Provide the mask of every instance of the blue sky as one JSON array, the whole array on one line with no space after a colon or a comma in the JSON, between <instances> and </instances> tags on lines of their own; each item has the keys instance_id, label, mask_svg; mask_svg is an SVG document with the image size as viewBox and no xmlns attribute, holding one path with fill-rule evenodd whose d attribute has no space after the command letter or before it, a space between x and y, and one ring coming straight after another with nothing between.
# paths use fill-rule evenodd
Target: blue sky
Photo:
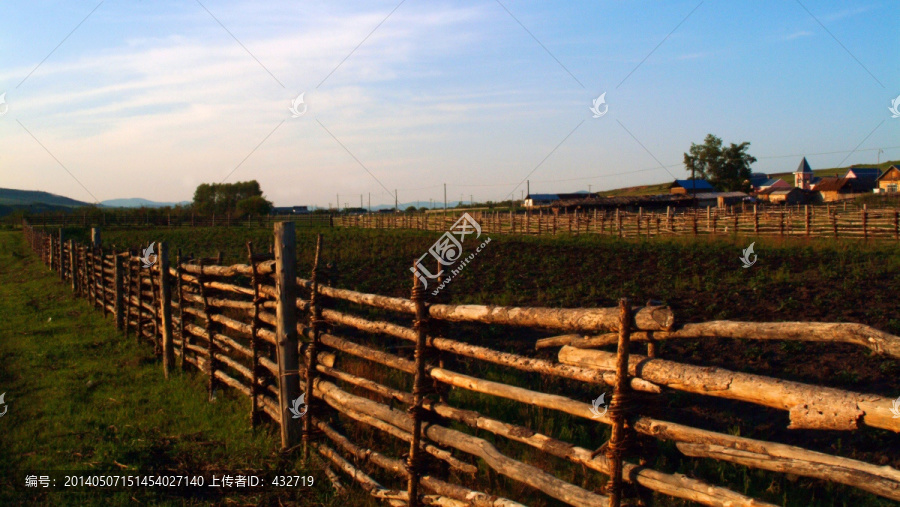
<instances>
[{"instance_id":1,"label":"blue sky","mask_svg":"<svg viewBox=\"0 0 900 507\"><path fill-rule=\"evenodd\" d=\"M527 177L534 193L606 189L666 181L685 175L681 155L711 132L728 143L750 141L756 172L791 171L805 153L813 168L874 161L900 158L900 122L887 109L900 93L900 5L893 1L617 1L552 3L511 0L458 1L280 2L246 3L216 0L130 1L7 2L0 23L0 88L9 110L0 118L0 187L44 190L87 201L137 196L160 201L190 200L197 183L257 179L275 205L327 205L337 198L352 205L371 192L373 204L391 202L396 188L401 202L443 200L443 183L447 183L449 199L499 200L522 192ZM604 91L608 113L596 119L588 108ZM288 107L303 92L307 113L294 119Z\"/></svg>"}]
</instances>

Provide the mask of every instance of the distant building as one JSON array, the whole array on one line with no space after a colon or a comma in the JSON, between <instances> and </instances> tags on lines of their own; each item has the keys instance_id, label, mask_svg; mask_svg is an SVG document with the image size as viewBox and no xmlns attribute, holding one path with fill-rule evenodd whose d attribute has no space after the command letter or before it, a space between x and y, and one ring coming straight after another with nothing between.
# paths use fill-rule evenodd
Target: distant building
<instances>
[{"instance_id":1,"label":"distant building","mask_svg":"<svg viewBox=\"0 0 900 507\"><path fill-rule=\"evenodd\" d=\"M822 200L826 202L849 198L855 194L870 193L874 187L873 183L869 180L857 178L835 177L824 177L818 182L812 190L820 194Z\"/></svg>"},{"instance_id":2,"label":"distant building","mask_svg":"<svg viewBox=\"0 0 900 507\"><path fill-rule=\"evenodd\" d=\"M813 173L805 157L804 156L794 174L795 178L795 186L804 190L809 190L811 187L813 177Z\"/></svg>"},{"instance_id":3,"label":"distant building","mask_svg":"<svg viewBox=\"0 0 900 507\"><path fill-rule=\"evenodd\" d=\"M900 169L896 166L891 166L886 170L877 178L876 183L879 191L889 193L898 193L898 185L900 185Z\"/></svg>"},{"instance_id":4,"label":"distant building","mask_svg":"<svg viewBox=\"0 0 900 507\"><path fill-rule=\"evenodd\" d=\"M852 168L843 176L846 178L853 178L866 179L877 180L881 173L880 169L876 168Z\"/></svg>"},{"instance_id":5,"label":"distant building","mask_svg":"<svg viewBox=\"0 0 900 507\"><path fill-rule=\"evenodd\" d=\"M715 192L715 188L707 181L702 179L690 179L680 180L676 179L669 187L671 194L694 194L700 192Z\"/></svg>"},{"instance_id":6,"label":"distant building","mask_svg":"<svg viewBox=\"0 0 900 507\"><path fill-rule=\"evenodd\" d=\"M271 214L274 215L307 214L310 213L308 206L292 206L290 207L273 207Z\"/></svg>"},{"instance_id":7,"label":"distant building","mask_svg":"<svg viewBox=\"0 0 900 507\"><path fill-rule=\"evenodd\" d=\"M524 204L526 208L530 208L538 206L547 205L560 200L559 195L555 194L530 194L526 196Z\"/></svg>"},{"instance_id":8,"label":"distant building","mask_svg":"<svg viewBox=\"0 0 900 507\"><path fill-rule=\"evenodd\" d=\"M738 204L744 201L745 198L749 198L749 195L743 192L700 192L693 195L699 207L718 207L723 208L727 206Z\"/></svg>"},{"instance_id":9,"label":"distant building","mask_svg":"<svg viewBox=\"0 0 900 507\"><path fill-rule=\"evenodd\" d=\"M776 188L772 187L766 191L767 200L773 204L786 204L790 205L795 204L804 204L807 200L805 191L797 187L781 188Z\"/></svg>"}]
</instances>

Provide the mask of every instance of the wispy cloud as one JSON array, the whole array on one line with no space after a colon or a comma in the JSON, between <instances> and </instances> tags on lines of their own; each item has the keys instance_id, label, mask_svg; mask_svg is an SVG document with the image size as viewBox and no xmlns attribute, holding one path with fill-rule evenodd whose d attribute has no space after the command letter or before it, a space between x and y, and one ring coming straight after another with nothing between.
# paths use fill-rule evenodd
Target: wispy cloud
<instances>
[{"instance_id":1,"label":"wispy cloud","mask_svg":"<svg viewBox=\"0 0 900 507\"><path fill-rule=\"evenodd\" d=\"M798 31L784 36L781 40L788 41L793 40L801 38L808 37L814 34L810 31L802 30L804 31Z\"/></svg>"}]
</instances>

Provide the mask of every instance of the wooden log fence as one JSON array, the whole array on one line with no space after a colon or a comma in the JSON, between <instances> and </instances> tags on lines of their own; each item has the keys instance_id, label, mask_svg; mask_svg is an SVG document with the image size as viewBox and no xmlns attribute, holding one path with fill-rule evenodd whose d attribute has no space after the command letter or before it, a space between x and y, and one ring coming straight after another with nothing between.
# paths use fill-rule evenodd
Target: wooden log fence
<instances>
[{"instance_id":1,"label":"wooden log fence","mask_svg":"<svg viewBox=\"0 0 900 507\"><path fill-rule=\"evenodd\" d=\"M414 275L410 299L362 293L323 284L318 262L325 254L320 235L309 280L298 277L293 224L275 225L274 254L259 254L247 243L247 264L222 265L221 258L186 259L179 252L170 266L170 246L160 242L158 261L145 268L135 249L121 252L102 248L99 229L88 246L26 225L25 240L48 267L58 271L75 293L113 315L126 336L133 331L139 343L159 344L166 379L174 376L177 358L208 376L209 393L226 386L249 398L250 425L262 424L264 415L281 430L281 447L287 451L303 447L306 459L315 453L327 462L326 474L338 488L341 473L374 497L395 505L523 505L517 501L463 487L452 477L438 478L444 469L455 475L499 474L567 505L619 505L633 493L652 493L712 506L759 506L771 504L695 478L655 471L642 453L654 441L675 441L675 450L687 458L710 459L742 467L830 481L893 500L900 500L900 470L783 443L762 441L656 419L642 413L634 397L651 397L657 405L673 389L787 411L792 430L900 431L890 398L714 368L700 367L658 357L655 345L659 340L714 337L742 339L848 343L900 358L900 338L862 324L824 323L676 322L673 309L663 306L636 306L624 299L617 308L562 309L456 305L428 301L420 279ZM583 420L611 428L609 440L594 451L565 441L539 428L486 415L461 405L465 397L445 395L447 389L474 392L481 396L556 412L574 425ZM437 333L453 331L455 323L537 329L550 335L537 343L537 348L560 348L555 360L505 352ZM468 368L469 361L580 383L587 388L613 389L609 409L567 396L480 377L481 367ZM533 448L596 476L580 485L572 483L480 437L478 432ZM709 211L701 227L696 216L684 222L674 213L653 217L643 212L633 231L650 235L666 229L702 234L730 221ZM520 222L501 222L507 213L480 222L523 232L560 230L557 216L537 213ZM831 224L806 208L794 216L773 213L778 229L796 219L800 225L785 227L785 234L810 234L817 222ZM375 435L387 435L375 449L365 448L336 429L352 426ZM582 213L573 225L573 231L601 233L606 225L603 213ZM765 213L755 210L741 226L755 233L772 227ZM629 235L624 212L608 222L607 233ZM406 382L390 383L360 374L382 371L406 378ZM633 343L648 343L648 356L629 353ZM405 347L390 345L397 341L413 344L411 357L403 357ZM431 223L425 219L412 225L427 229ZM615 352L598 349L615 345Z\"/></svg>"}]
</instances>

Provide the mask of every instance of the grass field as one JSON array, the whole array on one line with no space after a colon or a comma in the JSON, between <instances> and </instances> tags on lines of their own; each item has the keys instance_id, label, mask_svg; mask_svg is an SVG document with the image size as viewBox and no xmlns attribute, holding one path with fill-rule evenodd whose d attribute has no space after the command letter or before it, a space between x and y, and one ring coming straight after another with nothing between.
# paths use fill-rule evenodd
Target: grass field
<instances>
[{"instance_id":1,"label":"grass field","mask_svg":"<svg viewBox=\"0 0 900 507\"><path fill-rule=\"evenodd\" d=\"M655 299L671 304L680 322L720 319L764 321L859 321L896 334L900 333L894 289L900 281L900 256L892 243L875 244L754 238L664 238L625 240L594 235L573 237L495 236L490 244L445 291L448 301L490 304L556 306L613 306L619 297L628 296L639 302ZM898 363L848 345L726 340L687 340L664 344L663 355L688 363L709 365L894 397L900 392ZM892 433L868 429L855 432L799 432L786 430L787 418L784 412L675 392L653 411L663 419L748 437L783 442L883 465L900 466L900 446ZM299 273L309 272L316 232L324 232L326 244L323 259L332 266L324 274L336 286L408 298L411 282L408 267L440 236L436 232L298 228ZM662 445L654 468L699 478L779 505L804 506L892 505L851 488L701 460L684 459L672 446ZM273 234L270 229L152 229L103 231L104 244L135 247L159 240L199 256L225 255L225 263L246 263L246 240L252 240L259 250L266 250ZM496 418L535 428L587 448L595 448L608 437L608 431L556 412L454 389L450 402ZM488 379L587 400L601 392L581 385L461 360L450 363L450 368ZM510 334L493 326L456 326L442 330L443 335L500 349L533 355L533 333ZM543 498L529 499L529 488L490 474L487 483L458 479L471 487L526 501L530 505L557 505ZM482 433L506 452L579 483L587 478L576 472L562 472L562 463L521 445L505 445ZM409 389L409 378L362 361L342 360L342 368L397 388ZM350 439L397 456L403 447L382 441L374 431L347 429ZM743 269L738 258L749 241L755 241L759 261L750 269ZM345 330L349 337L379 348L394 342L364 337ZM198 404L207 408L201 378L192 389ZM149 374L162 383L158 366L147 349ZM65 235L86 240L86 230L70 229ZM237 417L235 431L246 431L243 416ZM684 505L659 498L655 505ZM553 360L552 350L537 356ZM247 413L242 404L237 413Z\"/></svg>"},{"instance_id":2,"label":"grass field","mask_svg":"<svg viewBox=\"0 0 900 507\"><path fill-rule=\"evenodd\" d=\"M150 345L122 337L110 320L78 298L27 249L21 232L0 232L0 355L0 392L5 392L6 414L0 418L0 505L196 505L217 504L284 505L343 505L347 501L333 499L330 483L315 463L305 470L295 457L283 457L278 451L280 441L274 425L266 424L253 431L249 428L248 399L221 392L214 403L207 402L205 377L177 372L167 381ZM99 488L56 490L24 487L24 475L62 471L127 474L164 473L175 469L186 473L218 470L229 473L282 473L315 477L312 488L265 488L243 493L208 486L183 493L160 487L109 491ZM363 499L354 497L353 502L363 505Z\"/></svg>"}]
</instances>

